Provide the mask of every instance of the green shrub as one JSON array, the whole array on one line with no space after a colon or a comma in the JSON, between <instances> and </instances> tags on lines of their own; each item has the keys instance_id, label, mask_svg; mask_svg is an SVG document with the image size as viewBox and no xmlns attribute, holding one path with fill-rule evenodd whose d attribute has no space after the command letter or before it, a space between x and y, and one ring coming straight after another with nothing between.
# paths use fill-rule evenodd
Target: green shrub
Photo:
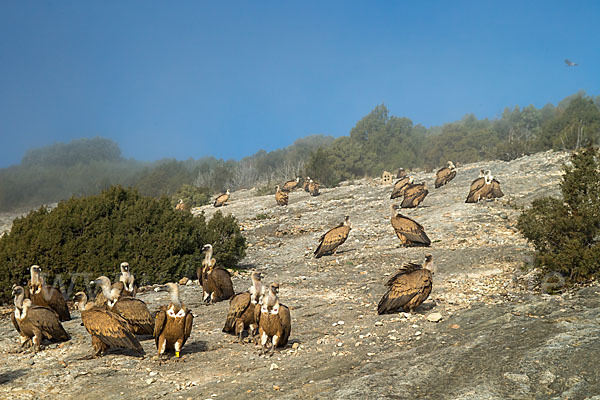
<instances>
[{"instance_id":1,"label":"green shrub","mask_svg":"<svg viewBox=\"0 0 600 400\"><path fill-rule=\"evenodd\" d=\"M565 172L560 185L563 199L559 199L548 197L535 200L531 207L520 214L517 227L536 249L534 265L547 272L557 272L563 275L569 283L581 282L598 276L600 268L600 156L594 148L588 148L571 156L572 165L563 167Z\"/></svg>"},{"instance_id":2,"label":"green shrub","mask_svg":"<svg viewBox=\"0 0 600 400\"><path fill-rule=\"evenodd\" d=\"M73 290L82 290L90 280L100 275L105 275L114 278L118 271L120 262L128 260L138 283L162 283L179 279L183 276L195 277L196 269L202 258L201 251L203 244L212 243L218 264L232 268L244 255L246 244L234 217L224 217L219 211L207 224L203 214L197 217L174 210L168 198L164 197L157 199L140 195L138 190L112 187L95 196L76 198L61 202L53 211L41 208L15 220L11 231L0 239L0 302L10 301L12 283L25 283L29 276L29 267L33 264L40 264L48 282Z\"/></svg>"},{"instance_id":3,"label":"green shrub","mask_svg":"<svg viewBox=\"0 0 600 400\"><path fill-rule=\"evenodd\" d=\"M184 184L177 191L171 198L171 203L174 208L177 204L181 198L187 208L199 207L210 203L211 201L210 188L200 188L195 186Z\"/></svg>"}]
</instances>

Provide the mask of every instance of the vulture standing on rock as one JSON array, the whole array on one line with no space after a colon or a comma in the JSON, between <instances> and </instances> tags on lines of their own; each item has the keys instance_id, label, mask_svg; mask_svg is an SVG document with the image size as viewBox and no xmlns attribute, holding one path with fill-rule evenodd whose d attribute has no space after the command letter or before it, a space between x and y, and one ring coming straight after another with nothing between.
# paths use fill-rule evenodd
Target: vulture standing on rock
<instances>
[{"instance_id":1,"label":"vulture standing on rock","mask_svg":"<svg viewBox=\"0 0 600 400\"><path fill-rule=\"evenodd\" d=\"M34 347L34 351L40 351L43 338L55 342L61 342L71 339L63 327L56 312L48 307L33 305L30 299L24 299L24 289L20 286L14 286L12 293L14 297L15 310L11 315L12 323L19 334L22 347L27 346L33 343Z\"/></svg>"},{"instance_id":2,"label":"vulture standing on rock","mask_svg":"<svg viewBox=\"0 0 600 400\"><path fill-rule=\"evenodd\" d=\"M425 256L425 263L421 265L414 263L408 263L402 266L395 275L390 278L386 284L388 290L381 299L378 305L378 314L391 313L400 311L411 312L426 300L431 292L432 288L432 277L434 270L432 255Z\"/></svg>"},{"instance_id":3,"label":"vulture standing on rock","mask_svg":"<svg viewBox=\"0 0 600 400\"><path fill-rule=\"evenodd\" d=\"M427 195L428 191L427 187L425 183L419 184L410 184L404 191L404 197L400 207L405 208L414 208L418 206L424 199Z\"/></svg>"},{"instance_id":4,"label":"vulture standing on rock","mask_svg":"<svg viewBox=\"0 0 600 400\"><path fill-rule=\"evenodd\" d=\"M287 206L288 204L289 197L287 192L281 191L280 187L278 184L276 187L275 199L278 205L283 206Z\"/></svg>"},{"instance_id":5,"label":"vulture standing on rock","mask_svg":"<svg viewBox=\"0 0 600 400\"><path fill-rule=\"evenodd\" d=\"M500 188L500 183L492 176L490 171L487 171L487 178L489 182L490 187L488 192L486 196L489 200L490 199L500 198L504 196L504 194Z\"/></svg>"},{"instance_id":6,"label":"vulture standing on rock","mask_svg":"<svg viewBox=\"0 0 600 400\"><path fill-rule=\"evenodd\" d=\"M311 196L317 196L320 194L319 189L319 184L315 182L311 179L309 183L309 192Z\"/></svg>"},{"instance_id":7,"label":"vulture standing on rock","mask_svg":"<svg viewBox=\"0 0 600 400\"><path fill-rule=\"evenodd\" d=\"M405 176L398 180L394 185L392 193L389 199L393 199L404 196L404 192L409 185L413 183L413 177L409 177Z\"/></svg>"},{"instance_id":8,"label":"vulture standing on rock","mask_svg":"<svg viewBox=\"0 0 600 400\"><path fill-rule=\"evenodd\" d=\"M92 344L94 351L93 357L97 357L111 348L119 348L130 349L141 355L145 354L143 349L139 341L131 331L127 321L118 315L102 307L98 307L91 303L87 303L87 295L83 292L77 292L74 298L74 301L81 313L81 318L84 326L92 338Z\"/></svg>"},{"instance_id":9,"label":"vulture standing on rock","mask_svg":"<svg viewBox=\"0 0 600 400\"><path fill-rule=\"evenodd\" d=\"M161 307L157 313L155 318L154 333L155 342L158 352L159 357L163 355L166 349L175 350L175 357L179 358L180 352L191 333L193 322L193 316L191 312L179 299L179 291L178 286L174 283L168 283L159 290L168 290L171 297L170 305Z\"/></svg>"},{"instance_id":10,"label":"vulture standing on rock","mask_svg":"<svg viewBox=\"0 0 600 400\"><path fill-rule=\"evenodd\" d=\"M480 172L479 177L472 182L470 186L470 190L465 203L474 203L478 202L481 198L482 190L486 183L485 177L486 175L483 169Z\"/></svg>"},{"instance_id":11,"label":"vulture standing on rock","mask_svg":"<svg viewBox=\"0 0 600 400\"><path fill-rule=\"evenodd\" d=\"M231 333L235 332L235 335L239 337L239 342L243 342L243 331L248 328L249 335L253 336L256 334L257 322L255 319L255 307L260 307L262 300L262 277L260 273L255 271L252 274L253 285L250 287L249 291L236 294L230 300L230 305L225 324L222 331L226 333Z\"/></svg>"},{"instance_id":12,"label":"vulture standing on rock","mask_svg":"<svg viewBox=\"0 0 600 400\"><path fill-rule=\"evenodd\" d=\"M435 189L445 185L453 179L456 175L456 168L452 161L448 161L447 167L442 168L436 172Z\"/></svg>"},{"instance_id":13,"label":"vulture standing on rock","mask_svg":"<svg viewBox=\"0 0 600 400\"><path fill-rule=\"evenodd\" d=\"M224 205L228 200L230 196L230 192L228 188L226 192L226 193L219 195L215 200L213 205L215 206L213 207L220 207Z\"/></svg>"},{"instance_id":14,"label":"vulture standing on rock","mask_svg":"<svg viewBox=\"0 0 600 400\"><path fill-rule=\"evenodd\" d=\"M126 262L121 262L120 267L121 271L120 282L123 282L124 286L124 290L122 294L124 296L134 297L137 293L137 285L135 285L135 278L133 274L131 274L129 264Z\"/></svg>"},{"instance_id":15,"label":"vulture standing on rock","mask_svg":"<svg viewBox=\"0 0 600 400\"><path fill-rule=\"evenodd\" d=\"M71 318L66 302L60 290L51 286L45 284L43 278L40 273L42 269L37 265L33 265L30 269L31 279L28 285L28 292L25 297L29 297L34 305L47 307L55 311L58 315L61 321L69 321Z\"/></svg>"},{"instance_id":16,"label":"vulture standing on rock","mask_svg":"<svg viewBox=\"0 0 600 400\"><path fill-rule=\"evenodd\" d=\"M417 246L430 246L431 243L422 226L412 219L399 213L399 207L396 205L392 205L391 208L392 209L391 224L394 229L397 236L405 247Z\"/></svg>"},{"instance_id":17,"label":"vulture standing on rock","mask_svg":"<svg viewBox=\"0 0 600 400\"><path fill-rule=\"evenodd\" d=\"M110 281L106 276L101 276L90 283L101 286L104 296L108 299L107 304L108 310L118 315L127 321L132 332L139 335L152 335L154 331L154 320L145 303L140 299L129 297L117 297L111 286Z\"/></svg>"},{"instance_id":18,"label":"vulture standing on rock","mask_svg":"<svg viewBox=\"0 0 600 400\"><path fill-rule=\"evenodd\" d=\"M344 222L337 226L331 229L321 236L320 240L319 238L320 243L318 247L314 253L316 258L320 258L321 256L336 252L338 247L345 242L348 237L349 233L351 229L351 225L349 221L349 216L346 216Z\"/></svg>"},{"instance_id":19,"label":"vulture standing on rock","mask_svg":"<svg viewBox=\"0 0 600 400\"><path fill-rule=\"evenodd\" d=\"M305 177L303 181L303 189L305 192L309 192L309 186L311 179L310 177Z\"/></svg>"},{"instance_id":20,"label":"vulture standing on rock","mask_svg":"<svg viewBox=\"0 0 600 400\"><path fill-rule=\"evenodd\" d=\"M470 188L470 191L465 202L468 203L476 203L483 199L491 199L503 197L505 195L500 188L500 183L492 176L490 171L485 171L481 170L479 178L473 181Z\"/></svg>"},{"instance_id":21,"label":"vulture standing on rock","mask_svg":"<svg viewBox=\"0 0 600 400\"><path fill-rule=\"evenodd\" d=\"M212 258L213 252L213 246L207 243L203 248L206 253L204 261L202 263L202 269L198 271L199 280L203 290L203 301L213 303L231 298L234 294L231 276L228 271L220 267L215 267L216 260Z\"/></svg>"},{"instance_id":22,"label":"vulture standing on rock","mask_svg":"<svg viewBox=\"0 0 600 400\"><path fill-rule=\"evenodd\" d=\"M289 336L291 332L291 315L288 307L279 303L278 297L279 287L278 283L272 283L269 288L262 305L255 308L255 313L259 328L259 334L262 348L261 353L266 355L267 349L267 342L271 341L270 354L272 355L276 347L283 347L287 344Z\"/></svg>"},{"instance_id":23,"label":"vulture standing on rock","mask_svg":"<svg viewBox=\"0 0 600 400\"><path fill-rule=\"evenodd\" d=\"M285 192L290 192L292 191L298 186L300 178L298 176L296 179L287 181L283 184L282 189Z\"/></svg>"},{"instance_id":24,"label":"vulture standing on rock","mask_svg":"<svg viewBox=\"0 0 600 400\"><path fill-rule=\"evenodd\" d=\"M112 285L110 290L112 295L116 297L120 297L124 295L125 286L122 281L118 281L113 284ZM101 287L96 295L94 300L94 304L101 307L107 305L108 299L104 295Z\"/></svg>"}]
</instances>

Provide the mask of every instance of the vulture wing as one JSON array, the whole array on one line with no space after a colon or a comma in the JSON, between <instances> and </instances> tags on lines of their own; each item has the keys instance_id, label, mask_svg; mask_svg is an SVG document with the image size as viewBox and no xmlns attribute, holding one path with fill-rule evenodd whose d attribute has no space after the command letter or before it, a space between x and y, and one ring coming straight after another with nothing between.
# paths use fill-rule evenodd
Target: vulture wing
<instances>
[{"instance_id":1,"label":"vulture wing","mask_svg":"<svg viewBox=\"0 0 600 400\"><path fill-rule=\"evenodd\" d=\"M249 292L244 292L234 295L230 300L230 305L228 313L225 324L222 331L227 333L231 333L235 331L235 327L236 319L240 317L246 310L250 304L251 300L251 296Z\"/></svg>"},{"instance_id":2,"label":"vulture wing","mask_svg":"<svg viewBox=\"0 0 600 400\"><path fill-rule=\"evenodd\" d=\"M103 343L112 348L124 348L134 350L140 354L144 354L143 348L133 333L129 329L127 321L120 317L116 314L94 306L91 310L81 311L82 320L85 327L92 337L97 337Z\"/></svg>"},{"instance_id":3,"label":"vulture wing","mask_svg":"<svg viewBox=\"0 0 600 400\"><path fill-rule=\"evenodd\" d=\"M475 203L479 200L476 196L477 192L481 190L484 186L485 184L485 180L482 176L471 183L471 184L469 193L466 200L466 203Z\"/></svg>"},{"instance_id":4,"label":"vulture wing","mask_svg":"<svg viewBox=\"0 0 600 400\"><path fill-rule=\"evenodd\" d=\"M504 194L500 188L500 183L495 179L493 179L491 183L491 187L490 194L487 195L491 197L492 198L499 198L504 196Z\"/></svg>"},{"instance_id":5,"label":"vulture wing","mask_svg":"<svg viewBox=\"0 0 600 400\"><path fill-rule=\"evenodd\" d=\"M418 184L414 185L411 185L406 188L404 194L404 198L401 204L401 208L413 208L417 206L421 203L428 193L428 190L426 190L424 184Z\"/></svg>"},{"instance_id":6,"label":"vulture wing","mask_svg":"<svg viewBox=\"0 0 600 400\"><path fill-rule=\"evenodd\" d=\"M439 170L436 175L435 188L438 188L444 185L445 185L453 179L456 175L456 171L451 169L447 167L446 167Z\"/></svg>"},{"instance_id":7,"label":"vulture wing","mask_svg":"<svg viewBox=\"0 0 600 400\"><path fill-rule=\"evenodd\" d=\"M392 193L390 197L390 199L398 198L399 197L403 196L405 190L409 183L409 177L404 177L396 182L394 185Z\"/></svg>"},{"instance_id":8,"label":"vulture wing","mask_svg":"<svg viewBox=\"0 0 600 400\"><path fill-rule=\"evenodd\" d=\"M275 197L277 204L282 205L288 205L289 198L287 193L280 190L276 192Z\"/></svg>"},{"instance_id":9,"label":"vulture wing","mask_svg":"<svg viewBox=\"0 0 600 400\"><path fill-rule=\"evenodd\" d=\"M284 192L288 192L293 190L296 186L299 183L295 180L291 180L287 181L283 184L282 189Z\"/></svg>"},{"instance_id":10,"label":"vulture wing","mask_svg":"<svg viewBox=\"0 0 600 400\"><path fill-rule=\"evenodd\" d=\"M220 194L215 200L214 205L215 207L219 207L223 205L229 198L229 195L227 194Z\"/></svg>"},{"instance_id":11,"label":"vulture wing","mask_svg":"<svg viewBox=\"0 0 600 400\"><path fill-rule=\"evenodd\" d=\"M279 340L278 346L283 347L287 345L288 341L291 331L291 317L289 308L287 306L280 304L280 307L278 315L280 319L283 330L282 336Z\"/></svg>"},{"instance_id":12,"label":"vulture wing","mask_svg":"<svg viewBox=\"0 0 600 400\"><path fill-rule=\"evenodd\" d=\"M430 240L426 234L423 227L418 223L410 218L400 214L391 218L391 222L396 234L401 241L406 242L405 244L421 244L427 246L431 244Z\"/></svg>"},{"instance_id":13,"label":"vulture wing","mask_svg":"<svg viewBox=\"0 0 600 400\"><path fill-rule=\"evenodd\" d=\"M233 286L230 273L226 270L220 267L218 267L213 269L209 276L212 280L215 286L216 291L218 295L218 299L215 299L215 301L226 300L232 297L234 293Z\"/></svg>"},{"instance_id":14,"label":"vulture wing","mask_svg":"<svg viewBox=\"0 0 600 400\"><path fill-rule=\"evenodd\" d=\"M431 272L418 266L417 269L412 263L406 271L401 270L387 282L388 290L381 299L378 305L378 314L400 311L411 302L412 309L422 303L428 296L431 291ZM408 272L412 267L412 271Z\"/></svg>"},{"instance_id":15,"label":"vulture wing","mask_svg":"<svg viewBox=\"0 0 600 400\"><path fill-rule=\"evenodd\" d=\"M152 335L154 332L154 328L155 322L145 303L139 299L128 297L122 297L116 302L111 311L119 315L128 322L132 329L133 333L143 335Z\"/></svg>"},{"instance_id":16,"label":"vulture wing","mask_svg":"<svg viewBox=\"0 0 600 400\"><path fill-rule=\"evenodd\" d=\"M314 196L318 196L320 194L319 189L319 184L314 182L311 182L309 186L309 191L310 195Z\"/></svg>"},{"instance_id":17,"label":"vulture wing","mask_svg":"<svg viewBox=\"0 0 600 400\"><path fill-rule=\"evenodd\" d=\"M27 318L30 323L38 328L43 332L44 336L51 340L64 341L69 340L70 337L64 329L59 319L59 315L53 310L49 308L40 306L32 306L27 313Z\"/></svg>"},{"instance_id":18,"label":"vulture wing","mask_svg":"<svg viewBox=\"0 0 600 400\"><path fill-rule=\"evenodd\" d=\"M186 310L185 322L184 331L184 338L182 343L182 347L190 336L191 334L193 323L193 318L194 318L192 313L191 310Z\"/></svg>"},{"instance_id":19,"label":"vulture wing","mask_svg":"<svg viewBox=\"0 0 600 400\"><path fill-rule=\"evenodd\" d=\"M166 312L167 310L167 306L161 306L157 312L155 316L155 321L153 335L155 339L155 343L158 350L159 347L159 337L165 328L167 316Z\"/></svg>"},{"instance_id":20,"label":"vulture wing","mask_svg":"<svg viewBox=\"0 0 600 400\"><path fill-rule=\"evenodd\" d=\"M345 242L349 234L350 227L342 224L325 233L320 239L320 244L314 253L316 258L320 257L335 250L339 246Z\"/></svg>"}]
</instances>

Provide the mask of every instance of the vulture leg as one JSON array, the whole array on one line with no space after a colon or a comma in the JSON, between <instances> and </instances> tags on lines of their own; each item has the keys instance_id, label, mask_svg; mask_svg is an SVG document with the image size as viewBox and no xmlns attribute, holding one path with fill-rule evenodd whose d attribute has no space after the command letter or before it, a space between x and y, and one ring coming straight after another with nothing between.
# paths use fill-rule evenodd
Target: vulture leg
<instances>
[{"instance_id":1,"label":"vulture leg","mask_svg":"<svg viewBox=\"0 0 600 400\"><path fill-rule=\"evenodd\" d=\"M107 350L108 346L104 343L97 337L96 336L92 336L92 346L94 350L94 354L92 354L90 358L96 358L98 357Z\"/></svg>"},{"instance_id":2,"label":"vulture leg","mask_svg":"<svg viewBox=\"0 0 600 400\"><path fill-rule=\"evenodd\" d=\"M177 341L176 341L174 345L175 355L176 358L179 358L180 356L180 351L182 346L181 345L181 339Z\"/></svg>"},{"instance_id":3,"label":"vulture leg","mask_svg":"<svg viewBox=\"0 0 600 400\"><path fill-rule=\"evenodd\" d=\"M271 357L274 353L274 351L278 344L279 344L279 339L281 338L277 335L274 335L272 339L272 345L270 353Z\"/></svg>"},{"instance_id":4,"label":"vulture leg","mask_svg":"<svg viewBox=\"0 0 600 400\"><path fill-rule=\"evenodd\" d=\"M166 348L166 340L163 336L162 338L159 337L158 356L159 359L162 358L165 352Z\"/></svg>"},{"instance_id":5,"label":"vulture leg","mask_svg":"<svg viewBox=\"0 0 600 400\"><path fill-rule=\"evenodd\" d=\"M34 329L33 332L34 335L32 339L34 347L33 351L35 353L41 350L41 346L43 335L42 331L38 329Z\"/></svg>"},{"instance_id":6,"label":"vulture leg","mask_svg":"<svg viewBox=\"0 0 600 400\"><path fill-rule=\"evenodd\" d=\"M268 336L264 331L261 337L261 350L259 354L262 355L266 354L266 345L268 340Z\"/></svg>"},{"instance_id":7,"label":"vulture leg","mask_svg":"<svg viewBox=\"0 0 600 400\"><path fill-rule=\"evenodd\" d=\"M235 331L236 337L237 335L239 339L239 343L243 343L243 339L244 323L241 319L242 318L237 318L235 326Z\"/></svg>"}]
</instances>

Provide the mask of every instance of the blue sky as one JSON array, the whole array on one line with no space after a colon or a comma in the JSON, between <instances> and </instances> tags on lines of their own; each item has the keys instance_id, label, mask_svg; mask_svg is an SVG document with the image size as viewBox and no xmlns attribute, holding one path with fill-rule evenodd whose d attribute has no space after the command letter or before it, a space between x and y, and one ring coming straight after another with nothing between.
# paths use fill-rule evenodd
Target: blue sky
<instances>
[{"instance_id":1,"label":"blue sky","mask_svg":"<svg viewBox=\"0 0 600 400\"><path fill-rule=\"evenodd\" d=\"M207 155L238 159L262 149L268 150L284 147L309 134L347 135L357 121L383 102L394 116L405 116L428 127L457 120L468 113L494 119L506 106L554 103L582 89L593 96L600 94L599 1L417 1L314 1L165 2L151 1L4 1L0 3L0 167L17 164L27 149L84 137L103 136L118 142L125 156L142 160L199 158ZM563 61L567 57L581 66L568 69Z\"/></svg>"}]
</instances>

